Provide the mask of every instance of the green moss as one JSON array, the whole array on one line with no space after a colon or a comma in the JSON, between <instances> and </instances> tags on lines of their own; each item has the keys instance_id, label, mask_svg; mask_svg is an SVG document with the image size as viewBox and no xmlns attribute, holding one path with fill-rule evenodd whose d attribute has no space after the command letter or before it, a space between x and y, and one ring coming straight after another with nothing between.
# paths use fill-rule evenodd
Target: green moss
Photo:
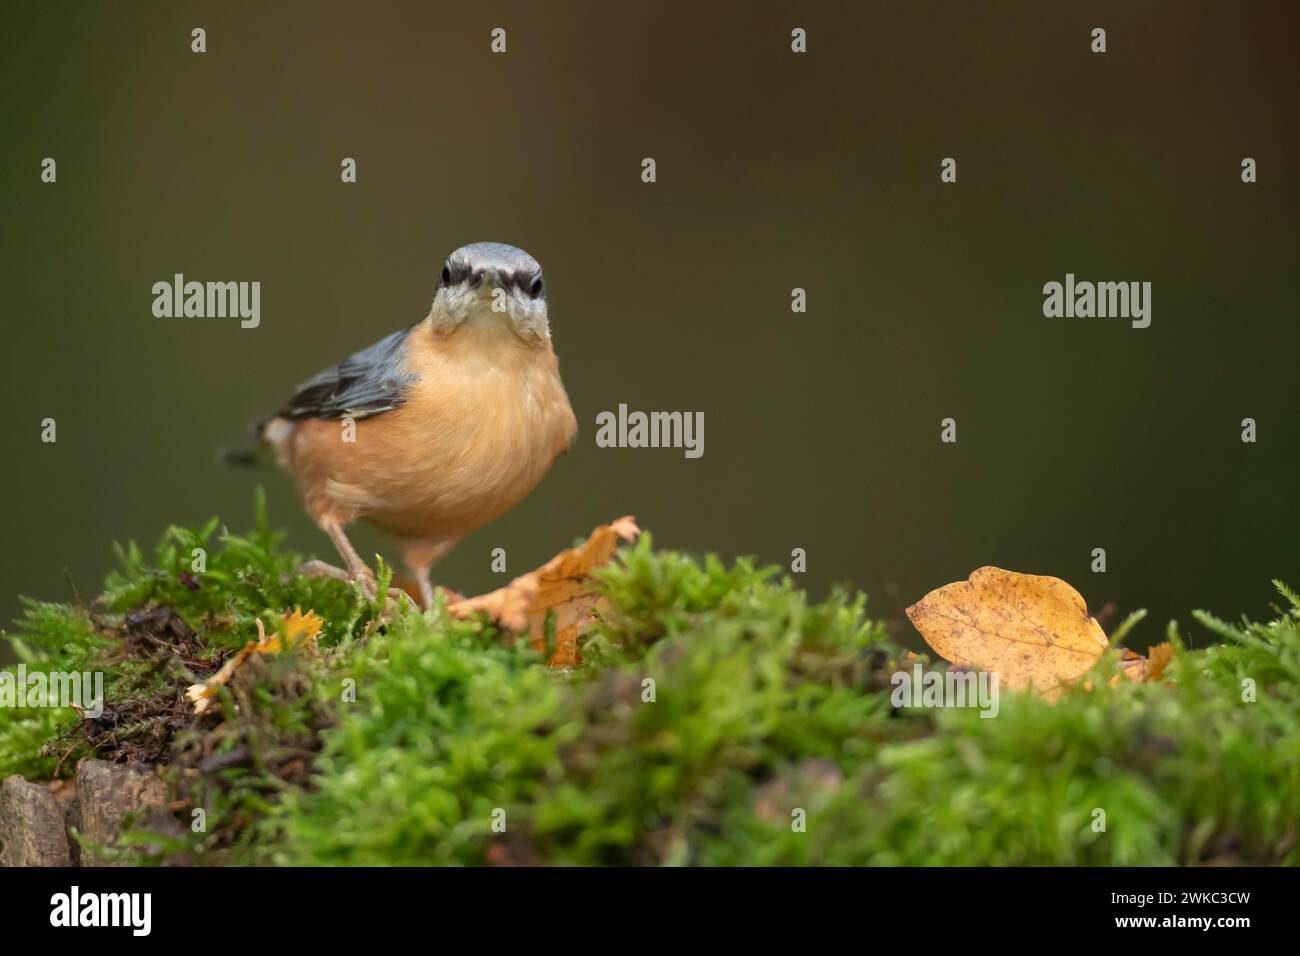
<instances>
[{"instance_id":1,"label":"green moss","mask_svg":"<svg viewBox=\"0 0 1300 956\"><path fill-rule=\"evenodd\" d=\"M599 575L609 609L582 644L583 664L571 672L551 672L534 652L482 622L453 621L443 610L399 612L385 628L353 588L288 576L299 556L284 553L262 517L250 536L220 535L196 590L184 574L218 528L169 531L151 562L131 548L109 585L105 615L33 603L15 633L29 659L71 664L119 654L118 619L140 603L172 606L192 628L213 663L283 609L312 607L326 619L321 651L257 660L222 696L222 713L194 721L170 741L177 795L207 813L207 828L162 844L203 863L400 864L1028 864L1295 863L1300 795L1300 602L1280 586L1291 607L1271 623L1231 625L1197 615L1222 642L1187 652L1171 624L1176 659L1162 684L1111 683L1113 659L1055 703L1006 691L995 720L971 710L894 710L888 696L902 650L865 612L864 599L840 592L817 604L769 569L654 551L648 535ZM33 748L77 724L72 712L0 713L0 772L40 770ZM111 665L115 689L173 703L188 677L171 662L127 660ZM1254 681L1255 701L1242 700L1245 680Z\"/></svg>"}]
</instances>

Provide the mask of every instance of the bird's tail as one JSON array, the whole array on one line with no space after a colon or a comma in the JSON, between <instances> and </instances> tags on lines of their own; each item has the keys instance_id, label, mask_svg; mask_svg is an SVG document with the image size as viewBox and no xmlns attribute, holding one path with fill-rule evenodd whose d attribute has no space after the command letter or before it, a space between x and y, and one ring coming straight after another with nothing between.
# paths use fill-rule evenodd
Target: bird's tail
<instances>
[{"instance_id":1,"label":"bird's tail","mask_svg":"<svg viewBox=\"0 0 1300 956\"><path fill-rule=\"evenodd\" d=\"M267 420L258 420L249 425L246 437L240 441L221 446L216 451L217 460L226 465L237 467L250 467L265 464L270 458L270 449L265 440L264 436Z\"/></svg>"}]
</instances>

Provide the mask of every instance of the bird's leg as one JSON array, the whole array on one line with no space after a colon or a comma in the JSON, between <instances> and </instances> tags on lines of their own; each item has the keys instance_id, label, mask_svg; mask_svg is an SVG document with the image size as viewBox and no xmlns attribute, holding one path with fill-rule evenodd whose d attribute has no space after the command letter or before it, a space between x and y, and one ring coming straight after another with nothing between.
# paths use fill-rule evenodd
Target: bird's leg
<instances>
[{"instance_id":1,"label":"bird's leg","mask_svg":"<svg viewBox=\"0 0 1300 956\"><path fill-rule=\"evenodd\" d=\"M377 581L374 573L364 562L347 537L341 524L332 520L321 521L322 530L330 537L346 565L349 579L358 583L367 599L373 602L377 595Z\"/></svg>"},{"instance_id":2,"label":"bird's leg","mask_svg":"<svg viewBox=\"0 0 1300 956\"><path fill-rule=\"evenodd\" d=\"M454 546L456 540L439 539L441 540L408 540L403 542L402 549L404 562L409 572L416 582L419 589L422 606L427 610L433 606L435 590L431 581L430 574L433 565ZM448 591L453 600L459 599L460 595Z\"/></svg>"},{"instance_id":3,"label":"bird's leg","mask_svg":"<svg viewBox=\"0 0 1300 956\"><path fill-rule=\"evenodd\" d=\"M346 570L320 560L312 560L302 563L294 570L293 574L309 577L327 577L346 582L357 581L368 601L376 601L377 587L376 578L352 547L339 525L323 526L352 570ZM400 588L390 587L387 593L386 608L399 606L402 599L410 597ZM337 535L330 527L337 530Z\"/></svg>"}]
</instances>

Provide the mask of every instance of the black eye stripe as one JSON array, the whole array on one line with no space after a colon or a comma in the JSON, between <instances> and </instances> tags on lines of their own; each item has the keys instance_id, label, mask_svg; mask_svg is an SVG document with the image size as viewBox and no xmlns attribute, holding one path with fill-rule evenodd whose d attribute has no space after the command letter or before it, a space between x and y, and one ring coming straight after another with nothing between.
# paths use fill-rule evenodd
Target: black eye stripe
<instances>
[{"instance_id":1,"label":"black eye stripe","mask_svg":"<svg viewBox=\"0 0 1300 956\"><path fill-rule=\"evenodd\" d=\"M462 283L469 276L469 269L462 263L450 261L444 265L440 278L443 285L456 285Z\"/></svg>"},{"instance_id":2,"label":"black eye stripe","mask_svg":"<svg viewBox=\"0 0 1300 956\"><path fill-rule=\"evenodd\" d=\"M541 297L545 290L545 283L540 269L534 271L527 269L507 272L503 269L498 272L500 286L507 289L512 287L517 289L534 299ZM469 264L461 261L448 260L444 265L439 276L440 286L455 286L472 279L476 285L478 277L485 274L483 270L476 271L471 269Z\"/></svg>"},{"instance_id":3,"label":"black eye stripe","mask_svg":"<svg viewBox=\"0 0 1300 956\"><path fill-rule=\"evenodd\" d=\"M532 298L538 298L544 290L544 282L541 271L516 273L513 277L513 285Z\"/></svg>"}]
</instances>

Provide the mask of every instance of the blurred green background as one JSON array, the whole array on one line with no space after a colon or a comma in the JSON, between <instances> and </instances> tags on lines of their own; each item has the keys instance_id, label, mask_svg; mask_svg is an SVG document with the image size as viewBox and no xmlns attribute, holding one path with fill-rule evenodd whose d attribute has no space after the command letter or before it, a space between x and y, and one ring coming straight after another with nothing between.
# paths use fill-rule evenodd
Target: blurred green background
<instances>
[{"instance_id":1,"label":"blurred green background","mask_svg":"<svg viewBox=\"0 0 1300 956\"><path fill-rule=\"evenodd\" d=\"M462 543L436 577L467 593L499 585L489 552L505 546L511 573L523 572L602 521L630 512L666 546L788 563L792 547L808 550L807 587L819 594L839 580L870 592L875 613L894 618L924 592L986 564L1060 576L1078 586L1092 608L1152 609L1139 646L1193 608L1265 615L1274 575L1298 584L1297 407L1297 9L1294 4L774 3L220 4L6 4L0 154L3 223L5 546L0 553L0 619L16 614L18 593L63 600L96 593L116 539L152 543L165 525L219 514L235 529L247 527L258 481L295 548L335 558L281 474L222 468L212 453L320 368L425 314L444 255L468 241L503 240L530 250L547 269L555 343L581 428L579 443L517 511ZM1153 324L1043 318L1041 286L1069 272L1083 279L1152 281ZM178 272L192 279L261 281L262 327L244 331L235 320L154 318L151 285ZM705 454L595 447L595 414L618 407L705 412ZM1241 157L1258 159L1260 182L1240 183ZM957 418L959 443L940 444L939 421ZM940 184L939 161L957 158L958 184ZM359 183L340 183L341 158L358 159ZM792 27L808 29L809 53L790 53ZM508 53L489 52L489 30L507 28ZM808 289L808 313L790 313L790 289ZM1092 27L1108 29L1108 53L1089 52ZM1259 420L1258 444L1239 441L1244 416ZM1108 573L1089 572L1092 548L1107 548ZM640 182L640 159L657 159L658 183ZM45 156L58 160L57 185L38 180ZM57 419L58 443L40 443L40 421ZM207 54L189 51L194 26L207 29ZM386 547L377 534L361 533L363 554Z\"/></svg>"}]
</instances>

